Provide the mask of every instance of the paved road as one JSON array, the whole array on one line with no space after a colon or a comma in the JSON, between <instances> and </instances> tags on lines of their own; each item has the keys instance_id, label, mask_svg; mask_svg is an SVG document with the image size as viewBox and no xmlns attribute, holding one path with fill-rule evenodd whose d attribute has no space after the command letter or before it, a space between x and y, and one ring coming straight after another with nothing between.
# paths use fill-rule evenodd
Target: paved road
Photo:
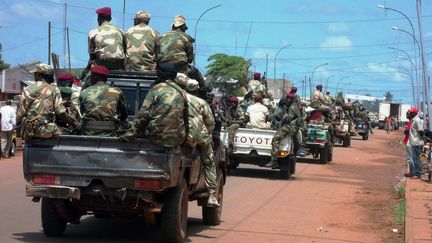
<instances>
[{"instance_id":1,"label":"paved road","mask_svg":"<svg viewBox=\"0 0 432 243\"><path fill-rule=\"evenodd\" d=\"M391 237L391 186L396 184L403 167L403 150L397 140L402 134L387 135L380 131L368 141L353 139L351 148L336 147L334 153L334 161L327 165L316 164L311 160L302 160L297 166L297 172L294 178L288 181L279 179L278 173L269 169L242 165L228 177L225 193L222 224L216 227L203 226L201 222L201 210L194 203L190 203L189 224L187 241L199 242L376 242ZM46 239L41 231L40 214L40 204L31 202L30 198L25 197L25 182L22 175L22 158L20 154L13 159L0 161L0 242L144 242L158 241L160 233L158 229L148 227L140 220L106 220L89 217L83 219L81 225L69 225L64 238Z\"/></svg>"}]
</instances>

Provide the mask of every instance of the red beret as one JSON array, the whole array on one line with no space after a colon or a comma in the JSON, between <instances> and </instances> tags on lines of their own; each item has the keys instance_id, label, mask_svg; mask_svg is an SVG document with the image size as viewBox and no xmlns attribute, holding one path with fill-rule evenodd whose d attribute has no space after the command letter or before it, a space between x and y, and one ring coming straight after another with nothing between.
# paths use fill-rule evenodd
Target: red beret
<instances>
[{"instance_id":1,"label":"red beret","mask_svg":"<svg viewBox=\"0 0 432 243\"><path fill-rule=\"evenodd\" d=\"M62 73L57 75L57 80L74 80L75 78L73 74L67 73Z\"/></svg>"},{"instance_id":2,"label":"red beret","mask_svg":"<svg viewBox=\"0 0 432 243\"><path fill-rule=\"evenodd\" d=\"M414 113L418 113L418 109L415 107L411 107L409 111L409 112Z\"/></svg>"},{"instance_id":3,"label":"red beret","mask_svg":"<svg viewBox=\"0 0 432 243\"><path fill-rule=\"evenodd\" d=\"M288 92L286 96L288 98L295 98L296 96L294 93Z\"/></svg>"},{"instance_id":4,"label":"red beret","mask_svg":"<svg viewBox=\"0 0 432 243\"><path fill-rule=\"evenodd\" d=\"M111 15L111 8L109 7L102 7L104 8L100 8L96 10L96 13L99 15Z\"/></svg>"},{"instance_id":5,"label":"red beret","mask_svg":"<svg viewBox=\"0 0 432 243\"><path fill-rule=\"evenodd\" d=\"M237 97L235 96L231 96L230 99L231 102L238 102L239 101Z\"/></svg>"},{"instance_id":6,"label":"red beret","mask_svg":"<svg viewBox=\"0 0 432 243\"><path fill-rule=\"evenodd\" d=\"M296 86L292 86L291 89L291 91L296 92L297 91L297 87Z\"/></svg>"},{"instance_id":7,"label":"red beret","mask_svg":"<svg viewBox=\"0 0 432 243\"><path fill-rule=\"evenodd\" d=\"M261 77L261 73L257 72L254 72L253 75L253 77Z\"/></svg>"},{"instance_id":8,"label":"red beret","mask_svg":"<svg viewBox=\"0 0 432 243\"><path fill-rule=\"evenodd\" d=\"M108 76L109 72L109 71L106 67L98 65L91 67L91 73L94 73L103 75Z\"/></svg>"},{"instance_id":9,"label":"red beret","mask_svg":"<svg viewBox=\"0 0 432 243\"><path fill-rule=\"evenodd\" d=\"M315 87L318 88L322 88L323 87L322 84L319 84Z\"/></svg>"}]
</instances>

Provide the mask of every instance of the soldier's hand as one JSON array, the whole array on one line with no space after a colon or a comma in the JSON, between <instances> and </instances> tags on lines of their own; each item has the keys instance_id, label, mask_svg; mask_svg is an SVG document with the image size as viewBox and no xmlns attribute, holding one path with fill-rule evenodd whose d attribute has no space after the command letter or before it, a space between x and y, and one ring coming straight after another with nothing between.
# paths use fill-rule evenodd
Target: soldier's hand
<instances>
[{"instance_id":1,"label":"soldier's hand","mask_svg":"<svg viewBox=\"0 0 432 243\"><path fill-rule=\"evenodd\" d=\"M135 137L136 139L137 134L132 132L127 132L127 133L119 137L119 140L122 142L130 142L134 141Z\"/></svg>"}]
</instances>

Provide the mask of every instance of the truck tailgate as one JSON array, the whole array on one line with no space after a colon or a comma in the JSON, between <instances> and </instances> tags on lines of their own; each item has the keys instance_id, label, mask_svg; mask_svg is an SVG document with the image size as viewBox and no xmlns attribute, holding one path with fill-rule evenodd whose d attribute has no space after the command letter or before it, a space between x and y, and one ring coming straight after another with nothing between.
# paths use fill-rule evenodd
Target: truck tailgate
<instances>
[{"instance_id":1,"label":"truck tailgate","mask_svg":"<svg viewBox=\"0 0 432 243\"><path fill-rule=\"evenodd\" d=\"M271 152L272 146L271 144L273 136L275 135L276 131L272 130L254 129L243 128L239 128L236 132L234 140L234 154L250 154L251 152L255 152L261 156L271 156ZM281 142L279 150L290 151L291 153L292 147L291 137L285 137ZM224 145L228 146L228 130L221 130L221 139Z\"/></svg>"},{"instance_id":2,"label":"truck tailgate","mask_svg":"<svg viewBox=\"0 0 432 243\"><path fill-rule=\"evenodd\" d=\"M88 184L90 179L101 178L141 178L165 180L170 180L169 175L176 175L169 170L175 170L174 165L181 166L181 162L174 163L174 160L181 160L180 154L165 148L153 145L147 139L140 139L131 143L122 143L116 138L107 138L87 136L69 136L63 135L57 138L47 139L34 139L25 145L23 163L24 175L27 181L31 181L34 174L55 175L69 177L76 177L89 178Z\"/></svg>"}]
</instances>

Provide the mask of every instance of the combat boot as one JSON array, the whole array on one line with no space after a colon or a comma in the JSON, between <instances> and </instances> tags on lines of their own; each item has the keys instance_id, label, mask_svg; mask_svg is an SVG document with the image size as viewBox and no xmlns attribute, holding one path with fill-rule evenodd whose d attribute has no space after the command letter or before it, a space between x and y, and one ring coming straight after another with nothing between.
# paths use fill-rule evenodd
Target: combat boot
<instances>
[{"instance_id":1,"label":"combat boot","mask_svg":"<svg viewBox=\"0 0 432 243\"><path fill-rule=\"evenodd\" d=\"M214 189L210 189L209 192L209 196L207 204L207 207L220 207L220 205L215 195L215 191Z\"/></svg>"},{"instance_id":2,"label":"combat boot","mask_svg":"<svg viewBox=\"0 0 432 243\"><path fill-rule=\"evenodd\" d=\"M276 161L272 160L266 164L265 163L265 167L272 167L270 168L274 169L278 168L278 165Z\"/></svg>"}]
</instances>

